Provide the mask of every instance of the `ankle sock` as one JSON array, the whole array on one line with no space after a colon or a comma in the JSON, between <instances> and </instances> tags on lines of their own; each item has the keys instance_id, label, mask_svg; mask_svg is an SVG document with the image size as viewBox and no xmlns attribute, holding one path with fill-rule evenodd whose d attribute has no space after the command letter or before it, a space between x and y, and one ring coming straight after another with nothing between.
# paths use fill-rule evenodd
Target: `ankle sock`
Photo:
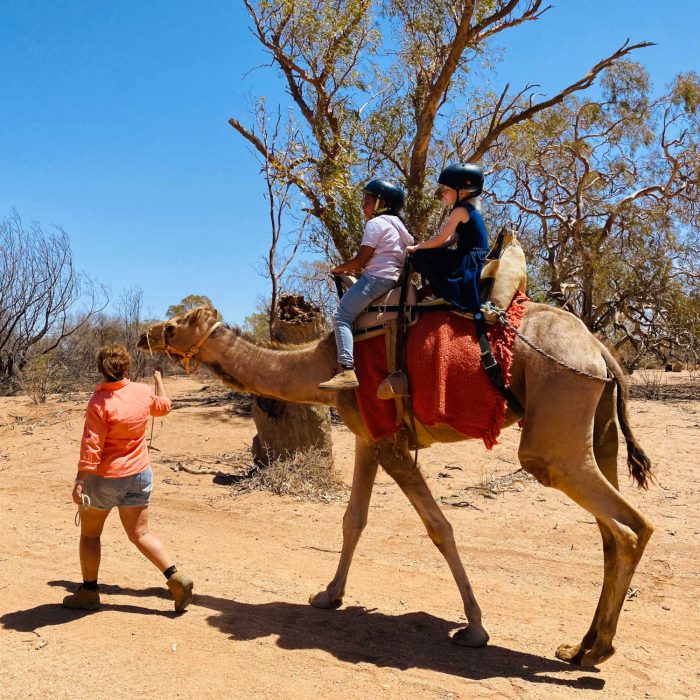
<instances>
[{"instance_id":1,"label":"ankle sock","mask_svg":"<svg viewBox=\"0 0 700 700\"><path fill-rule=\"evenodd\" d=\"M98 587L97 586L97 579L90 581L83 581L82 586L83 589L93 591L97 591Z\"/></svg>"},{"instance_id":2,"label":"ankle sock","mask_svg":"<svg viewBox=\"0 0 700 700\"><path fill-rule=\"evenodd\" d=\"M163 571L163 574L167 580L177 571L177 567L174 565L170 566L170 567Z\"/></svg>"}]
</instances>

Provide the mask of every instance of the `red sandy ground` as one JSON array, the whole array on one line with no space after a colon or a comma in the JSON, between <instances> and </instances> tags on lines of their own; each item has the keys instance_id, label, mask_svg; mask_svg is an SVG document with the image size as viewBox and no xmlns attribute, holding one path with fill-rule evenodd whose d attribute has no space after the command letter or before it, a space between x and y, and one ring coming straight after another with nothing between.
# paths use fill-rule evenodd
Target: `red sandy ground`
<instances>
[{"instance_id":1,"label":"red sandy ground","mask_svg":"<svg viewBox=\"0 0 700 700\"><path fill-rule=\"evenodd\" d=\"M231 487L214 485L211 477L171 471L172 459L192 464L195 457L212 460L248 446L255 432L251 419L233 414L225 403L206 405L201 380L174 379L167 386L181 407L155 425L153 457L156 483L151 522L196 583L194 603L187 613L175 617L161 576L126 539L114 513L105 528L101 577L103 609L93 614L65 611L59 601L78 582L77 535L70 493L87 394L36 406L24 397L0 399L0 507L2 514L0 553L0 698L111 698L119 696L158 698L522 698L699 698L700 482L697 473L700 399L681 403L634 401L630 409L636 434L656 465L659 484L642 493L623 475L622 492L655 522L656 530L630 589L616 637L617 654L598 669L584 670L559 662L553 655L558 643L578 641L587 628L596 605L602 574L600 539L592 518L561 494L529 480L508 478L498 495L472 488L516 471L517 428L503 432L501 444L488 454L478 440L423 451L421 466L452 524L491 636L491 645L479 651L451 646L447 634L464 620L451 574L406 500L390 479L380 472L374 493L367 530L359 544L344 606L335 612L313 609L305 600L332 579L339 553L344 502L307 503L259 492L233 498ZM348 484L351 478L353 441L347 429L335 427L336 464ZM687 375L675 375L666 381L688 381Z\"/></svg>"}]
</instances>

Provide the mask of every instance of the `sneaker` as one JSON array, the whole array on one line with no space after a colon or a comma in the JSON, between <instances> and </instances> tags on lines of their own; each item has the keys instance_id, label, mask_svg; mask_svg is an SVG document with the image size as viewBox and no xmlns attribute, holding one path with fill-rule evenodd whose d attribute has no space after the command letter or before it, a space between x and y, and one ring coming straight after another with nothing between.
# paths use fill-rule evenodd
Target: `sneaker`
<instances>
[{"instance_id":1,"label":"sneaker","mask_svg":"<svg viewBox=\"0 0 700 700\"><path fill-rule=\"evenodd\" d=\"M64 597L62 605L68 609L79 610L95 611L101 606L99 592L96 590L90 590L86 589L81 585L75 593Z\"/></svg>"},{"instance_id":2,"label":"sneaker","mask_svg":"<svg viewBox=\"0 0 700 700\"><path fill-rule=\"evenodd\" d=\"M330 391L345 390L355 389L355 388L359 387L359 382L353 368L345 368L340 371L331 379L318 385L319 389Z\"/></svg>"},{"instance_id":3,"label":"sneaker","mask_svg":"<svg viewBox=\"0 0 700 700\"><path fill-rule=\"evenodd\" d=\"M175 572L167 581L166 584L172 594L174 601L174 607L175 611L182 611L192 602L193 596L193 580L179 572Z\"/></svg>"}]
</instances>

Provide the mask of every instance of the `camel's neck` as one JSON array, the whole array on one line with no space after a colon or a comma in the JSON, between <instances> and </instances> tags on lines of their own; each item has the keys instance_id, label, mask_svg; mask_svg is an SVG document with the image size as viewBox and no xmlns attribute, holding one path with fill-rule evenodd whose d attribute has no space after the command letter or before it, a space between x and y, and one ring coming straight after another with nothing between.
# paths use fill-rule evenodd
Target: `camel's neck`
<instances>
[{"instance_id":1,"label":"camel's neck","mask_svg":"<svg viewBox=\"0 0 700 700\"><path fill-rule=\"evenodd\" d=\"M288 350L270 348L256 345L229 328L220 328L206 343L200 353L200 359L216 373L224 382L251 393L298 403L333 404L334 395L318 390L318 384L332 376L336 361L335 344L329 339Z\"/></svg>"}]
</instances>

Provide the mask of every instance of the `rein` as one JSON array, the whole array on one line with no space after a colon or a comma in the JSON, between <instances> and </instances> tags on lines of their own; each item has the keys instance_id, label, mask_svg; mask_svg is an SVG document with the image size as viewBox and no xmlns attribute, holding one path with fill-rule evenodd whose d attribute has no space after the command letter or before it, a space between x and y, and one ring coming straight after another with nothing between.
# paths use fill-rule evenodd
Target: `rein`
<instances>
[{"instance_id":1,"label":"rein","mask_svg":"<svg viewBox=\"0 0 700 700\"><path fill-rule=\"evenodd\" d=\"M194 356L198 354L204 344L215 330L220 326L223 325L221 321L216 321L208 330L196 344L191 347L189 351L184 351L168 343L165 339L165 333L163 332L164 351L170 360L180 364L188 375L197 370L201 364L201 360L195 362L195 366L190 371L190 362ZM150 349L150 340L147 332L147 341Z\"/></svg>"}]
</instances>

